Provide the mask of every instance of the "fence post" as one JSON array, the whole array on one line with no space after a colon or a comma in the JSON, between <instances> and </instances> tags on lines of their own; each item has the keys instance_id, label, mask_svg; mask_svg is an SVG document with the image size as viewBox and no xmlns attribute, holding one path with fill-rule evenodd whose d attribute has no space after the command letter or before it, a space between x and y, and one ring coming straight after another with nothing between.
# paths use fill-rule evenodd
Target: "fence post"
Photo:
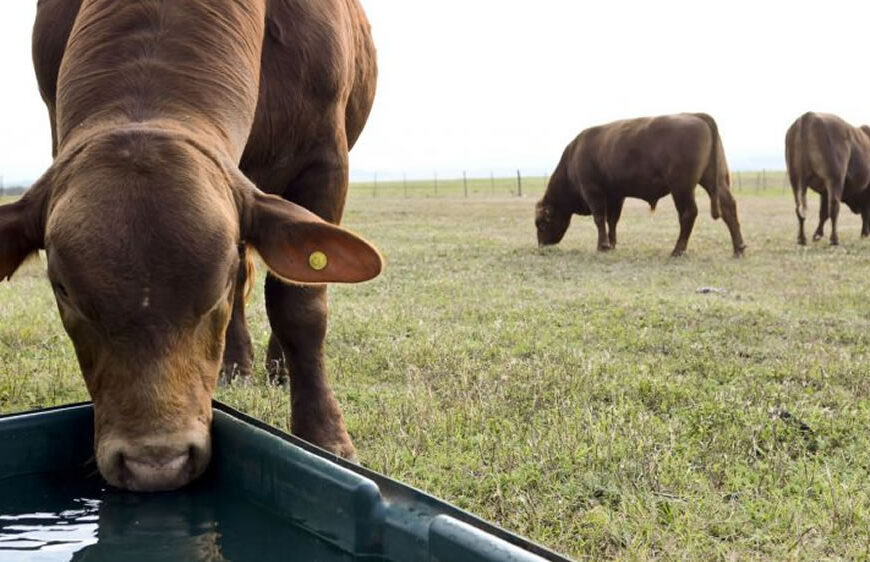
<instances>
[{"instance_id":1,"label":"fence post","mask_svg":"<svg viewBox=\"0 0 870 562\"><path fill-rule=\"evenodd\" d=\"M466 199L468 197L468 193L467 176L465 169L463 172L463 177L464 195Z\"/></svg>"},{"instance_id":2,"label":"fence post","mask_svg":"<svg viewBox=\"0 0 870 562\"><path fill-rule=\"evenodd\" d=\"M408 195L407 192L407 174L403 172L403 188L404 196L406 199Z\"/></svg>"},{"instance_id":3,"label":"fence post","mask_svg":"<svg viewBox=\"0 0 870 562\"><path fill-rule=\"evenodd\" d=\"M437 172L438 171L434 172L434 194L436 198L438 195L438 179Z\"/></svg>"},{"instance_id":4,"label":"fence post","mask_svg":"<svg viewBox=\"0 0 870 562\"><path fill-rule=\"evenodd\" d=\"M767 181L766 170L762 169L762 189L766 191L767 185Z\"/></svg>"},{"instance_id":5,"label":"fence post","mask_svg":"<svg viewBox=\"0 0 870 562\"><path fill-rule=\"evenodd\" d=\"M520 170L517 170L517 181L518 193L518 197L522 197L523 196L522 189L522 179Z\"/></svg>"}]
</instances>

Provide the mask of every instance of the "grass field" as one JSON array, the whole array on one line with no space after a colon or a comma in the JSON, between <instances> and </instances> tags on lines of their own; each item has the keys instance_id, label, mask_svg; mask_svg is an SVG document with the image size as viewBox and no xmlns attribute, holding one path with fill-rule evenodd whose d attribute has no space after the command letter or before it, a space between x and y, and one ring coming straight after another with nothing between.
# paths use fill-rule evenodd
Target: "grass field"
<instances>
[{"instance_id":1,"label":"grass field","mask_svg":"<svg viewBox=\"0 0 870 562\"><path fill-rule=\"evenodd\" d=\"M725 224L710 220L706 196L698 190L700 213L686 258L668 258L679 229L672 203L663 201L654 215L636 201L626 206L617 251L596 255L592 220L577 217L560 247L538 250L532 220L534 197L385 198L354 188L344 223L376 243L389 261L385 273L373 283L331 289L331 325L327 350L333 383L363 464L426 490L577 559L867 559L870 555L870 377L867 370L870 347L870 241L859 240L860 221L848 212L842 219L841 248L824 243L798 248L792 200L778 186L767 193L737 193L747 250L746 258L734 261ZM35 261L0 288L0 413L87 399L70 344L62 330L41 265ZM216 397L282 428L288 426L288 397L280 390L268 387L260 365L255 386L221 389ZM259 288L249 308L259 364L269 334Z\"/></svg>"}]
</instances>

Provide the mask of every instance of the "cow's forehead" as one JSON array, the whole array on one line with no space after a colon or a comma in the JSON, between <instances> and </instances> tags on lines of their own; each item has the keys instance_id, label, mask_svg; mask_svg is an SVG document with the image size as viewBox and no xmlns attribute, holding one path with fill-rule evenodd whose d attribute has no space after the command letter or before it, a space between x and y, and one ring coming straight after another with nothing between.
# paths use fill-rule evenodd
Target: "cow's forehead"
<instances>
[{"instance_id":1,"label":"cow's forehead","mask_svg":"<svg viewBox=\"0 0 870 562\"><path fill-rule=\"evenodd\" d=\"M59 205L55 208L46 240L49 270L52 280L63 285L77 306L89 319L114 330L134 329L138 327L176 323L201 316L222 298L235 274L238 258L236 238L230 224L212 216L191 213L183 208L157 214L150 213L147 207L134 209L88 204L83 207L91 213L83 215L79 207Z\"/></svg>"}]
</instances>

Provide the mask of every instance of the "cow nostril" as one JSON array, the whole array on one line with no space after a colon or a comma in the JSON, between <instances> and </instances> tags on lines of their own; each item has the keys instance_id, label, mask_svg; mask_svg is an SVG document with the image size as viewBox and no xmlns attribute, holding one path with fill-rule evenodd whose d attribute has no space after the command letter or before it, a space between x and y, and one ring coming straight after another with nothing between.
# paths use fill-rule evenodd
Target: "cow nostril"
<instances>
[{"instance_id":1,"label":"cow nostril","mask_svg":"<svg viewBox=\"0 0 870 562\"><path fill-rule=\"evenodd\" d=\"M123 462L127 469L136 472L180 472L189 465L191 461L191 456L187 451L180 454L155 456L146 456L139 458L128 457Z\"/></svg>"},{"instance_id":2,"label":"cow nostril","mask_svg":"<svg viewBox=\"0 0 870 562\"><path fill-rule=\"evenodd\" d=\"M127 462L124 455L120 450L113 457L113 461L112 461L118 481L116 484L124 487L131 477L132 475L127 465Z\"/></svg>"}]
</instances>

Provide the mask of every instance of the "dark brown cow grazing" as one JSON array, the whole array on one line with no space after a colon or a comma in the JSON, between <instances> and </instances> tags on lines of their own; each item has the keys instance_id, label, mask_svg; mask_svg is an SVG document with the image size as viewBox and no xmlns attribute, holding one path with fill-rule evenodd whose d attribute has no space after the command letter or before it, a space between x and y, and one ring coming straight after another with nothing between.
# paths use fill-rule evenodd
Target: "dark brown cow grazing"
<instances>
[{"instance_id":1,"label":"dark brown cow grazing","mask_svg":"<svg viewBox=\"0 0 870 562\"><path fill-rule=\"evenodd\" d=\"M840 202L846 203L852 211L862 215L862 237L870 236L870 126L854 127L837 116L829 114L808 112L796 120L786 132L786 159L790 181L794 194L799 227L798 244L806 245L804 226L807 210L807 187L811 188L820 194L821 202L819 224L812 238L817 241L824 236L824 223L830 216L831 228L830 242L833 246L839 243L837 224Z\"/></svg>"},{"instance_id":2,"label":"dark brown cow grazing","mask_svg":"<svg viewBox=\"0 0 870 562\"><path fill-rule=\"evenodd\" d=\"M647 201L654 210L658 200L672 193L679 216L681 231L672 255L679 256L685 252L697 213L694 192L696 185L701 184L710 195L712 216L717 220L721 214L730 231L735 256L742 255L745 247L740 230L735 201L730 191L730 177L716 122L707 114L679 114L673 115L620 121L587 129L569 144L551 178L544 197L537 205L535 219L539 244L548 245L560 242L568 228L572 214L593 215L598 231L598 251L607 251L616 247L616 226L620 217L625 198L632 197Z\"/></svg>"},{"instance_id":3,"label":"dark brown cow grazing","mask_svg":"<svg viewBox=\"0 0 870 562\"><path fill-rule=\"evenodd\" d=\"M43 247L62 320L72 340L95 408L96 458L100 471L110 484L138 491L178 488L203 471L210 453L211 395L220 372L225 345L243 356L249 348L240 299L245 279L245 245L255 248L271 269L268 309L273 329L293 369L293 428L304 437L342 454L354 451L323 371L322 343L326 312L325 291L321 285L284 285L279 278L307 283L363 281L380 273L381 256L364 241L295 204L260 191L237 168L244 150L246 170L265 188L293 198L335 222L340 217L347 175L347 150L360 131L373 95L374 61L365 18L352 1L270 2L267 16L266 0L140 0L132 3L109 0L41 0L34 32L34 58L39 82L52 118L56 157L53 164L20 201L0 208L0 277L9 277L27 256ZM261 55L264 74L258 103Z\"/></svg>"}]
</instances>

